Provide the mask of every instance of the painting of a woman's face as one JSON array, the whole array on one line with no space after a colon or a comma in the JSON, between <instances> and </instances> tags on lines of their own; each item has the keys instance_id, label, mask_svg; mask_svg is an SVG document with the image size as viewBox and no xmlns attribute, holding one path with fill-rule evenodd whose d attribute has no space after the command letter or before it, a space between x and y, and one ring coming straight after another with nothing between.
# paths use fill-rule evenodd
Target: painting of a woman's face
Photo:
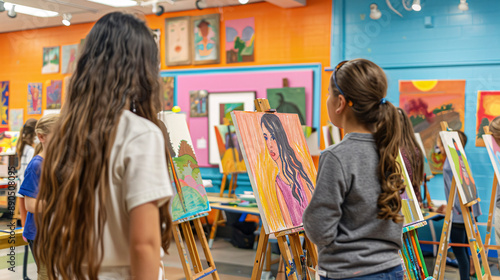
<instances>
[{"instance_id":1,"label":"painting of a woman's face","mask_svg":"<svg viewBox=\"0 0 500 280\"><path fill-rule=\"evenodd\" d=\"M268 149L270 155L272 159L276 162L279 158L279 151L275 137L271 134L265 126L261 126L262 128L263 136L266 142L266 145Z\"/></svg>"},{"instance_id":2,"label":"painting of a woman's face","mask_svg":"<svg viewBox=\"0 0 500 280\"><path fill-rule=\"evenodd\" d=\"M188 20L179 20L170 22L167 26L167 36L170 36L168 43L167 50L168 48L169 59L172 61L182 61L188 59L189 51L188 43L189 35L188 24Z\"/></svg>"}]
</instances>

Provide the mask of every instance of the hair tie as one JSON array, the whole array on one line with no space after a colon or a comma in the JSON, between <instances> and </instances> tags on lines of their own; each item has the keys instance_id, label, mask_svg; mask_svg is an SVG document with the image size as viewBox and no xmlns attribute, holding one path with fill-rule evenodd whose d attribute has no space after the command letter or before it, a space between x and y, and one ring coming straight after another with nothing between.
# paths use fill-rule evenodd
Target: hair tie
<instances>
[{"instance_id":1,"label":"hair tie","mask_svg":"<svg viewBox=\"0 0 500 280\"><path fill-rule=\"evenodd\" d=\"M387 102L385 98L383 98L381 99L379 104L385 104Z\"/></svg>"}]
</instances>

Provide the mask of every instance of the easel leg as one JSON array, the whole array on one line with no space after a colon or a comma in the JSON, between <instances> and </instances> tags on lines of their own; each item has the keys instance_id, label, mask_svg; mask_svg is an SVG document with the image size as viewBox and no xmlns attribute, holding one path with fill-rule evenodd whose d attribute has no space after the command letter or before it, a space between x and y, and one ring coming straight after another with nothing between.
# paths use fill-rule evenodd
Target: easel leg
<instances>
[{"instance_id":1,"label":"easel leg","mask_svg":"<svg viewBox=\"0 0 500 280\"><path fill-rule=\"evenodd\" d=\"M269 235L266 234L263 226L262 225L257 249L251 279L257 280L261 280L262 271L264 263L266 249L268 245Z\"/></svg>"},{"instance_id":2,"label":"easel leg","mask_svg":"<svg viewBox=\"0 0 500 280\"><path fill-rule=\"evenodd\" d=\"M290 248L291 248L293 256L294 261L296 265L297 272L300 278L303 274L302 267L301 263L300 256L304 254L302 248L299 235L298 233L294 233L289 235Z\"/></svg>"},{"instance_id":3,"label":"easel leg","mask_svg":"<svg viewBox=\"0 0 500 280\"><path fill-rule=\"evenodd\" d=\"M213 244L217 229L221 212L221 210L217 209L215 209L215 216L214 221L212 225L208 244L209 244L209 248L211 249Z\"/></svg>"},{"instance_id":4,"label":"easel leg","mask_svg":"<svg viewBox=\"0 0 500 280\"><path fill-rule=\"evenodd\" d=\"M304 238L305 246L309 255L310 265L315 268L318 263L318 255L316 246L309 240L305 232L304 233Z\"/></svg>"},{"instance_id":5,"label":"easel leg","mask_svg":"<svg viewBox=\"0 0 500 280\"><path fill-rule=\"evenodd\" d=\"M202 271L203 269L199 255L196 245L193 233L189 222L183 222L185 223L181 223L181 224L186 242L190 257L193 264L193 269L195 273L196 274Z\"/></svg>"},{"instance_id":6,"label":"easel leg","mask_svg":"<svg viewBox=\"0 0 500 280\"><path fill-rule=\"evenodd\" d=\"M280 248L281 254L284 259L285 270L285 274L289 277L287 278L293 280L298 280L296 266L297 266L294 262L288 247L288 242L287 244L286 236L281 236L277 237L278 240L278 244Z\"/></svg>"},{"instance_id":7,"label":"easel leg","mask_svg":"<svg viewBox=\"0 0 500 280\"><path fill-rule=\"evenodd\" d=\"M498 180L497 176L495 174L492 189L492 193L491 197L489 210L488 217L486 233L485 240L485 246L489 245L493 228L493 217L495 209L495 203L492 202L496 201L496 198ZM486 255L488 255L488 248L486 247L485 248ZM496 241L500 243L500 240ZM499 225L494 225L497 226Z\"/></svg>"},{"instance_id":8,"label":"easel leg","mask_svg":"<svg viewBox=\"0 0 500 280\"><path fill-rule=\"evenodd\" d=\"M227 176L229 176L225 173L223 173L222 178L222 180L220 188L220 197L223 197L224 196L225 184L226 186Z\"/></svg>"},{"instance_id":9,"label":"easel leg","mask_svg":"<svg viewBox=\"0 0 500 280\"><path fill-rule=\"evenodd\" d=\"M189 264L187 252L186 252L183 239L179 228L179 224L174 224L173 229L173 233L178 252L180 257L183 268L186 278L187 279L192 279L192 272L190 267Z\"/></svg>"},{"instance_id":10,"label":"easel leg","mask_svg":"<svg viewBox=\"0 0 500 280\"><path fill-rule=\"evenodd\" d=\"M203 228L203 227L199 218L194 220L193 221L194 225L203 250L209 266L210 267L215 270L211 275L214 280L219 280L219 276L217 271L216 268L215 263L209 248L208 245Z\"/></svg>"}]
</instances>

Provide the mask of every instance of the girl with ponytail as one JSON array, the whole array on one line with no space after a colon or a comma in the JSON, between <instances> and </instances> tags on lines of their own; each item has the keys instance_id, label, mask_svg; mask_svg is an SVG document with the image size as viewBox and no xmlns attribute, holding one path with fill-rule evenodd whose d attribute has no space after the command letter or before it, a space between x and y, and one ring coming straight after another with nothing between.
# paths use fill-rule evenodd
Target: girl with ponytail
<instances>
[{"instance_id":1,"label":"girl with ponytail","mask_svg":"<svg viewBox=\"0 0 500 280\"><path fill-rule=\"evenodd\" d=\"M328 147L321 155L316 186L313 196L303 215L304 228L310 239L318 246L319 256L319 274L322 280L355 278L358 279L403 279L404 274L398 252L402 245L402 237L403 217L400 213L401 205L400 195L404 188L400 166L396 162L401 142L402 133L399 114L395 106L386 100L387 88L387 79L382 69L373 62L363 59L340 62L335 69L330 80L329 96L326 102L326 107L330 121L335 125L344 129L347 134L339 144Z\"/></svg>"}]
</instances>

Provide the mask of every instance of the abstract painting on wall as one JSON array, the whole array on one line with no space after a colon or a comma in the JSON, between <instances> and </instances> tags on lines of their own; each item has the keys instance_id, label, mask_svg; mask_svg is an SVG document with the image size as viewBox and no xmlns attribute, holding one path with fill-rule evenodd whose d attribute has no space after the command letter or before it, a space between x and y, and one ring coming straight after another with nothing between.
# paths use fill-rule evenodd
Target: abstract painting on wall
<instances>
[{"instance_id":1,"label":"abstract painting on wall","mask_svg":"<svg viewBox=\"0 0 500 280\"><path fill-rule=\"evenodd\" d=\"M0 107L1 105L0 113L1 125L8 125L9 115L9 105L10 87L10 83L7 81L1 81L0 84L1 102Z\"/></svg>"},{"instance_id":2,"label":"abstract painting on wall","mask_svg":"<svg viewBox=\"0 0 500 280\"><path fill-rule=\"evenodd\" d=\"M476 146L483 147L485 146L482 136L485 134L484 130L484 126L489 126L490 123L495 117L500 116L500 91L478 91L477 105L476 128Z\"/></svg>"},{"instance_id":3,"label":"abstract painting on wall","mask_svg":"<svg viewBox=\"0 0 500 280\"><path fill-rule=\"evenodd\" d=\"M289 113L298 114L300 121L302 125L306 125L306 121L305 88L300 87L298 88L285 88L267 89L267 98L269 102L271 108L276 109L280 113Z\"/></svg>"},{"instance_id":4,"label":"abstract painting on wall","mask_svg":"<svg viewBox=\"0 0 500 280\"><path fill-rule=\"evenodd\" d=\"M477 199L477 191L470 167L462 145L461 141L457 132L450 132L440 131L440 136L453 173L453 176L457 186L458 192L464 205Z\"/></svg>"},{"instance_id":5,"label":"abstract painting on wall","mask_svg":"<svg viewBox=\"0 0 500 280\"><path fill-rule=\"evenodd\" d=\"M162 94L161 98L162 106L162 110L164 111L168 111L172 110L174 102L174 77L161 77Z\"/></svg>"},{"instance_id":6,"label":"abstract painting on wall","mask_svg":"<svg viewBox=\"0 0 500 280\"><path fill-rule=\"evenodd\" d=\"M254 60L255 22L253 17L247 18L232 20L225 20L226 38L226 57L227 63L246 62L253 62Z\"/></svg>"},{"instance_id":7,"label":"abstract painting on wall","mask_svg":"<svg viewBox=\"0 0 500 280\"><path fill-rule=\"evenodd\" d=\"M412 81L399 81L400 101L400 107L406 111L413 125L415 132L420 133L425 148L425 152L431 166L432 173L442 173L445 157L434 149L438 135L441 130L440 121L446 121L451 129L456 130L463 130L464 125L465 99L465 80L432 80L418 81L414 80Z\"/></svg>"},{"instance_id":8,"label":"abstract painting on wall","mask_svg":"<svg viewBox=\"0 0 500 280\"><path fill-rule=\"evenodd\" d=\"M396 160L402 169L403 173L403 177L405 188L404 192L401 195L401 199L402 205L401 210L404 216L404 226L411 225L424 220L421 210L410 179L406 167L402 158L401 154L400 152Z\"/></svg>"},{"instance_id":9,"label":"abstract painting on wall","mask_svg":"<svg viewBox=\"0 0 500 280\"><path fill-rule=\"evenodd\" d=\"M175 175L171 174L171 178L178 178L179 186L174 182L176 194L172 200L172 217L174 221L177 220L190 217L197 214L210 211L207 194L203 185L200 169L198 165L185 115L168 112L161 112L160 118L166 126L167 130L167 147L170 153L175 171Z\"/></svg>"},{"instance_id":10,"label":"abstract painting on wall","mask_svg":"<svg viewBox=\"0 0 500 280\"><path fill-rule=\"evenodd\" d=\"M494 173L498 180L500 180L500 146L498 142L494 139L492 135L483 135L484 142L488 152L494 171ZM500 190L497 190L497 192L500 191ZM496 205L497 207L500 205Z\"/></svg>"},{"instance_id":11,"label":"abstract painting on wall","mask_svg":"<svg viewBox=\"0 0 500 280\"><path fill-rule=\"evenodd\" d=\"M316 170L310 154L298 116L294 114L268 113L234 111L232 113L240 145L246 165L251 184L256 197L264 227L268 234L302 226L302 218L303 212L309 203L315 187L316 177Z\"/></svg>"},{"instance_id":12,"label":"abstract painting on wall","mask_svg":"<svg viewBox=\"0 0 500 280\"><path fill-rule=\"evenodd\" d=\"M208 110L207 102L208 92L205 90L198 90L194 91L189 91L190 97L190 117L205 117L208 115L207 108Z\"/></svg>"},{"instance_id":13,"label":"abstract painting on wall","mask_svg":"<svg viewBox=\"0 0 500 280\"><path fill-rule=\"evenodd\" d=\"M42 112L42 83L29 83L28 86L28 114L41 114Z\"/></svg>"},{"instance_id":14,"label":"abstract painting on wall","mask_svg":"<svg viewBox=\"0 0 500 280\"><path fill-rule=\"evenodd\" d=\"M7 152L15 152L16 147L19 136L19 132L15 131L5 131L0 133L0 153Z\"/></svg>"},{"instance_id":15,"label":"abstract painting on wall","mask_svg":"<svg viewBox=\"0 0 500 280\"><path fill-rule=\"evenodd\" d=\"M42 74L57 73L59 72L59 61L60 63L59 47L45 47L47 48L43 48L43 61Z\"/></svg>"},{"instance_id":16,"label":"abstract painting on wall","mask_svg":"<svg viewBox=\"0 0 500 280\"><path fill-rule=\"evenodd\" d=\"M220 158L220 172L226 174L246 172L246 168L242 153L239 145L234 125L218 125L214 127Z\"/></svg>"},{"instance_id":17,"label":"abstract painting on wall","mask_svg":"<svg viewBox=\"0 0 500 280\"><path fill-rule=\"evenodd\" d=\"M62 53L61 72L62 74L73 73L76 67L78 55L78 44L73 44L75 45L68 45L62 46Z\"/></svg>"},{"instance_id":18,"label":"abstract painting on wall","mask_svg":"<svg viewBox=\"0 0 500 280\"><path fill-rule=\"evenodd\" d=\"M219 29L220 18L219 14L210 14L208 15L196 16L191 18L192 40L193 44L192 48L193 52L193 64L197 65L202 64L212 64L219 63L220 59L220 27Z\"/></svg>"},{"instance_id":19,"label":"abstract painting on wall","mask_svg":"<svg viewBox=\"0 0 500 280\"><path fill-rule=\"evenodd\" d=\"M48 87L47 85L46 93L47 97L46 104L46 109L60 109L61 107L61 102L62 84L62 80L52 80L50 85Z\"/></svg>"},{"instance_id":20,"label":"abstract painting on wall","mask_svg":"<svg viewBox=\"0 0 500 280\"><path fill-rule=\"evenodd\" d=\"M165 19L165 46L166 64L167 66L186 65L191 64L191 55L190 38L191 22L189 16L180 17L168 18Z\"/></svg>"},{"instance_id":21,"label":"abstract painting on wall","mask_svg":"<svg viewBox=\"0 0 500 280\"><path fill-rule=\"evenodd\" d=\"M211 92L208 96L208 123L209 131L208 129L209 159L209 164L216 165L220 164L220 160L218 146L214 126L221 125L232 125L233 121L230 113L233 111L254 111L255 109L254 101L256 97L256 93L252 91L246 92Z\"/></svg>"},{"instance_id":22,"label":"abstract painting on wall","mask_svg":"<svg viewBox=\"0 0 500 280\"><path fill-rule=\"evenodd\" d=\"M24 124L23 116L24 112L24 109L10 109L9 112L9 129L12 131L20 131Z\"/></svg>"}]
</instances>

